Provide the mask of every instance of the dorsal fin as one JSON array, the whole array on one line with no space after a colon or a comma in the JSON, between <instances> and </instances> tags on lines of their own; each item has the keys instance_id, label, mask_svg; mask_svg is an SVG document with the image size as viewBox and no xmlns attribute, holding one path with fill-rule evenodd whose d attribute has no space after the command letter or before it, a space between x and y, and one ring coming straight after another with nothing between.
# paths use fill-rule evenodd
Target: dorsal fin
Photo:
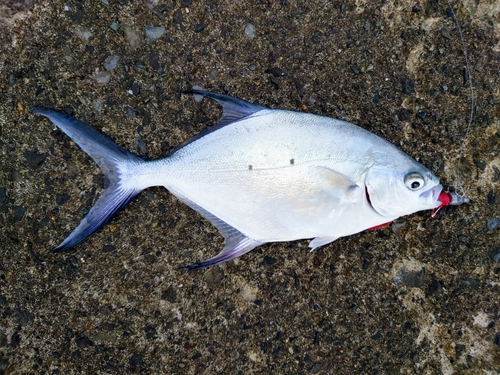
<instances>
[{"instance_id":1,"label":"dorsal fin","mask_svg":"<svg viewBox=\"0 0 500 375\"><path fill-rule=\"evenodd\" d=\"M223 108L222 118L214 125L201 131L200 133L173 149L167 156L170 156L187 145L229 124L249 116L264 109L269 109L269 108L251 103L246 101L221 94L210 92L200 89L194 89L187 91L182 92L198 95L206 96L217 101Z\"/></svg>"},{"instance_id":2,"label":"dorsal fin","mask_svg":"<svg viewBox=\"0 0 500 375\"><path fill-rule=\"evenodd\" d=\"M259 111L270 108L251 103L246 101L222 94L210 92L200 89L192 89L190 92L194 94L205 96L217 101L223 108L223 114L216 126L220 127L241 119Z\"/></svg>"}]
</instances>

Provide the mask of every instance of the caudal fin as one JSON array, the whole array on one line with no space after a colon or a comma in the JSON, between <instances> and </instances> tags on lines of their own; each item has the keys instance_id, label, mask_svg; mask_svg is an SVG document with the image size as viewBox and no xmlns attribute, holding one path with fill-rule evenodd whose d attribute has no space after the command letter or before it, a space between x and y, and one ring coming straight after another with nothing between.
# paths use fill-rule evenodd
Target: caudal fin
<instances>
[{"instance_id":1,"label":"caudal fin","mask_svg":"<svg viewBox=\"0 0 500 375\"><path fill-rule=\"evenodd\" d=\"M122 209L141 191L143 187L134 186L129 171L140 164L145 163L142 159L132 154L83 122L65 114L51 109L37 107L32 110L36 113L45 116L72 139L97 163L109 181L109 186L105 189L96 203L74 231L57 247L52 251L63 251L69 249L83 241L106 224L110 219Z\"/></svg>"}]
</instances>

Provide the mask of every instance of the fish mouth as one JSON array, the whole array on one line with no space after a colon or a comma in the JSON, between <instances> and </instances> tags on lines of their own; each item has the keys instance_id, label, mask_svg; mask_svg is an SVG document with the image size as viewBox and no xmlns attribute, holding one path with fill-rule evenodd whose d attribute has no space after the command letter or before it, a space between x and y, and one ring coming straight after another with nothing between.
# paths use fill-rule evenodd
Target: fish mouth
<instances>
[{"instance_id":1,"label":"fish mouth","mask_svg":"<svg viewBox=\"0 0 500 375\"><path fill-rule=\"evenodd\" d=\"M419 198L430 201L431 202L437 206L441 204L441 203L438 199L440 194L442 190L442 186L441 184L437 184L436 186L420 194Z\"/></svg>"}]
</instances>

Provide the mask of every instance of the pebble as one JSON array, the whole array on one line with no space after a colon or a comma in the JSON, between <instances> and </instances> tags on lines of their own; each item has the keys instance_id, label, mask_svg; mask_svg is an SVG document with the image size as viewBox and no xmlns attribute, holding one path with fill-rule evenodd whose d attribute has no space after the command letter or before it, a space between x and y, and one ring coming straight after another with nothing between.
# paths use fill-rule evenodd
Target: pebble
<instances>
[{"instance_id":1,"label":"pebble","mask_svg":"<svg viewBox=\"0 0 500 375\"><path fill-rule=\"evenodd\" d=\"M164 27L150 26L146 26L145 29L146 35L149 42L153 42L155 40L159 38L165 33L165 29Z\"/></svg>"},{"instance_id":2,"label":"pebble","mask_svg":"<svg viewBox=\"0 0 500 375\"><path fill-rule=\"evenodd\" d=\"M124 25L123 28L125 33L125 37L127 41L132 48L136 48L140 47L141 43L141 38L139 32L133 27L128 25Z\"/></svg>"},{"instance_id":3,"label":"pebble","mask_svg":"<svg viewBox=\"0 0 500 375\"><path fill-rule=\"evenodd\" d=\"M177 298L177 294L175 290L172 286L169 286L168 288L162 291L161 298L163 300L165 300L171 303L172 303L176 302Z\"/></svg>"},{"instance_id":4,"label":"pebble","mask_svg":"<svg viewBox=\"0 0 500 375\"><path fill-rule=\"evenodd\" d=\"M255 30L254 25L250 24L248 24L245 28L245 32L246 36L250 38L254 38L255 36Z\"/></svg>"},{"instance_id":5,"label":"pebble","mask_svg":"<svg viewBox=\"0 0 500 375\"><path fill-rule=\"evenodd\" d=\"M139 138L135 138L134 143L134 147L135 149L141 157L142 157L146 156L147 152L147 149L145 143Z\"/></svg>"},{"instance_id":6,"label":"pebble","mask_svg":"<svg viewBox=\"0 0 500 375\"><path fill-rule=\"evenodd\" d=\"M136 83L135 83L131 86L130 91L134 96L139 94L140 92L140 86Z\"/></svg>"},{"instance_id":7,"label":"pebble","mask_svg":"<svg viewBox=\"0 0 500 375\"><path fill-rule=\"evenodd\" d=\"M0 203L6 202L5 201L7 196L6 195L6 188L2 187L0 187Z\"/></svg>"},{"instance_id":8,"label":"pebble","mask_svg":"<svg viewBox=\"0 0 500 375\"><path fill-rule=\"evenodd\" d=\"M74 30L76 35L85 41L88 41L92 36L93 35L91 31L83 27L76 27Z\"/></svg>"},{"instance_id":9,"label":"pebble","mask_svg":"<svg viewBox=\"0 0 500 375\"><path fill-rule=\"evenodd\" d=\"M487 219L487 229L488 231L492 231L500 227L500 219L496 217L492 218Z\"/></svg>"},{"instance_id":10,"label":"pebble","mask_svg":"<svg viewBox=\"0 0 500 375\"><path fill-rule=\"evenodd\" d=\"M79 348L83 348L91 346L95 345L94 344L88 337L80 337L75 340L76 344Z\"/></svg>"},{"instance_id":11,"label":"pebble","mask_svg":"<svg viewBox=\"0 0 500 375\"><path fill-rule=\"evenodd\" d=\"M488 253L489 258L493 261L499 263L500 263L500 247L492 249L491 249Z\"/></svg>"},{"instance_id":12,"label":"pebble","mask_svg":"<svg viewBox=\"0 0 500 375\"><path fill-rule=\"evenodd\" d=\"M414 82L410 79L406 78L402 78L404 79L401 79L402 92L407 95L411 94L415 92L414 87Z\"/></svg>"},{"instance_id":13,"label":"pebble","mask_svg":"<svg viewBox=\"0 0 500 375\"><path fill-rule=\"evenodd\" d=\"M104 63L104 66L106 70L110 71L116 68L120 59L120 56L116 55L115 55L107 58Z\"/></svg>"},{"instance_id":14,"label":"pebble","mask_svg":"<svg viewBox=\"0 0 500 375\"><path fill-rule=\"evenodd\" d=\"M197 102L201 102L203 98L203 95L195 94L193 96L195 101ZM204 89L200 86L194 85L193 88L193 90L202 90Z\"/></svg>"},{"instance_id":15,"label":"pebble","mask_svg":"<svg viewBox=\"0 0 500 375\"><path fill-rule=\"evenodd\" d=\"M119 27L119 23L115 21L110 24L110 28L115 31L117 31Z\"/></svg>"},{"instance_id":16,"label":"pebble","mask_svg":"<svg viewBox=\"0 0 500 375\"><path fill-rule=\"evenodd\" d=\"M132 368L136 368L141 366L144 364L143 359L143 357L139 354L135 354L129 359L129 363Z\"/></svg>"},{"instance_id":17,"label":"pebble","mask_svg":"<svg viewBox=\"0 0 500 375\"><path fill-rule=\"evenodd\" d=\"M95 74L95 78L97 82L97 83L104 84L108 84L110 80L111 76L111 75L109 72L103 71Z\"/></svg>"},{"instance_id":18,"label":"pebble","mask_svg":"<svg viewBox=\"0 0 500 375\"><path fill-rule=\"evenodd\" d=\"M35 152L30 151L26 151L23 155L25 158L30 168L36 168L42 165L43 161L47 158L47 154L39 154Z\"/></svg>"},{"instance_id":19,"label":"pebble","mask_svg":"<svg viewBox=\"0 0 500 375\"><path fill-rule=\"evenodd\" d=\"M275 264L278 261L275 258L267 256L265 256L262 262L262 265L266 266L270 266Z\"/></svg>"},{"instance_id":20,"label":"pebble","mask_svg":"<svg viewBox=\"0 0 500 375\"><path fill-rule=\"evenodd\" d=\"M219 267L212 267L207 271L205 275L205 279L206 283L211 284L215 284L220 282L224 278L224 274L223 270Z\"/></svg>"},{"instance_id":21,"label":"pebble","mask_svg":"<svg viewBox=\"0 0 500 375\"><path fill-rule=\"evenodd\" d=\"M56 201L57 205L64 205L70 198L71 197L67 194L58 194L56 197Z\"/></svg>"},{"instance_id":22,"label":"pebble","mask_svg":"<svg viewBox=\"0 0 500 375\"><path fill-rule=\"evenodd\" d=\"M269 69L269 73L270 73L275 77L280 77L284 75L284 73L282 69L278 68L274 67L276 68L273 68Z\"/></svg>"},{"instance_id":23,"label":"pebble","mask_svg":"<svg viewBox=\"0 0 500 375\"><path fill-rule=\"evenodd\" d=\"M102 101L99 99L97 99L93 101L93 107L96 113L96 114L100 116L102 112Z\"/></svg>"},{"instance_id":24,"label":"pebble","mask_svg":"<svg viewBox=\"0 0 500 375\"><path fill-rule=\"evenodd\" d=\"M201 23L197 25L196 26L194 30L195 33L198 33L202 31L206 28L206 24L202 23Z\"/></svg>"},{"instance_id":25,"label":"pebble","mask_svg":"<svg viewBox=\"0 0 500 375\"><path fill-rule=\"evenodd\" d=\"M426 271L424 267L420 270L408 270L404 268L397 272L395 277L390 280L396 285L404 284L410 287L420 287L424 285L425 281Z\"/></svg>"}]
</instances>

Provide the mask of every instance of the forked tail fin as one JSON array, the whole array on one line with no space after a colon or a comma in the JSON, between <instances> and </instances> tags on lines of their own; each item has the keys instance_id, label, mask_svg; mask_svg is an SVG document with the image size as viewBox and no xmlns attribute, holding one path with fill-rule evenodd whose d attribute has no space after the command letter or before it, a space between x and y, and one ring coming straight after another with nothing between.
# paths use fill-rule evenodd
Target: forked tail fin
<instances>
[{"instance_id":1,"label":"forked tail fin","mask_svg":"<svg viewBox=\"0 0 500 375\"><path fill-rule=\"evenodd\" d=\"M90 211L73 232L59 245L52 251L63 251L69 249L83 241L106 224L109 220L129 203L145 187L134 183L132 171L145 162L140 158L132 154L119 146L106 137L83 122L65 114L51 109L37 107L32 110L36 113L45 116L72 139L96 162L109 181L109 185L103 192Z\"/></svg>"}]
</instances>

